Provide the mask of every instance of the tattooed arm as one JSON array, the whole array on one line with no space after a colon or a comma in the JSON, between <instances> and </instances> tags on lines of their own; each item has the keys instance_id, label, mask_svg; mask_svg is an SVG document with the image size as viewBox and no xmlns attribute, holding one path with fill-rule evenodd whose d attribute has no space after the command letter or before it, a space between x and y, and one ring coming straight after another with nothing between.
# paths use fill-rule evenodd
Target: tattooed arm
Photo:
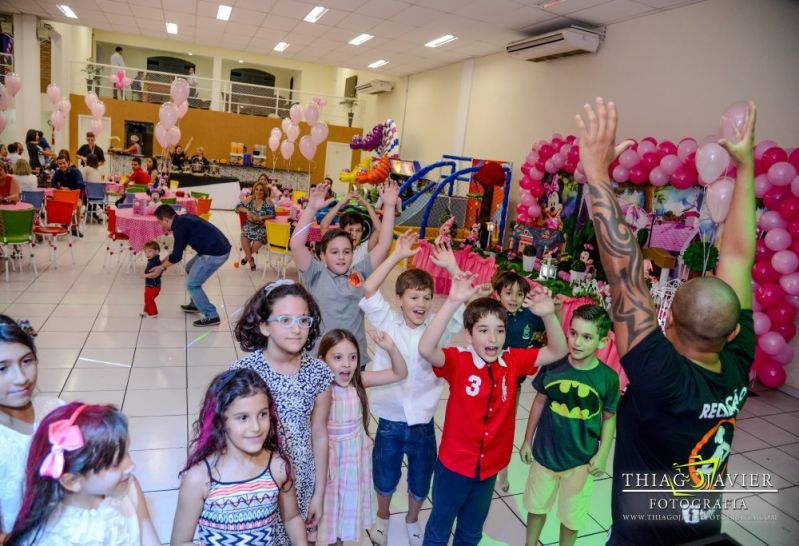
<instances>
[{"instance_id":1,"label":"tattooed arm","mask_svg":"<svg viewBox=\"0 0 799 546\"><path fill-rule=\"evenodd\" d=\"M611 289L612 313L618 353L622 357L657 327L655 307L643 276L643 256L634 234L627 225L611 184L608 172L609 165L618 155L632 144L629 140L615 147L617 116L614 102L610 102L606 105L602 98L597 98L595 108L585 104L587 126L581 115L576 116L580 131L580 157L588 182L588 193L601 261Z\"/></svg>"}]
</instances>

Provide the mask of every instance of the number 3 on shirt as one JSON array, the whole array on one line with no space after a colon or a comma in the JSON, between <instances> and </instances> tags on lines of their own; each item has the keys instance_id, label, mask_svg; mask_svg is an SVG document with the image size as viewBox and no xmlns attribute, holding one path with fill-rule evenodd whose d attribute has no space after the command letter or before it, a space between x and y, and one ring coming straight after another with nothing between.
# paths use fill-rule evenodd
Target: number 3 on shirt
<instances>
[{"instance_id":1,"label":"number 3 on shirt","mask_svg":"<svg viewBox=\"0 0 799 546\"><path fill-rule=\"evenodd\" d=\"M468 377L469 384L466 388L466 394L473 397L478 396L482 380L481 380L480 376L472 375Z\"/></svg>"}]
</instances>

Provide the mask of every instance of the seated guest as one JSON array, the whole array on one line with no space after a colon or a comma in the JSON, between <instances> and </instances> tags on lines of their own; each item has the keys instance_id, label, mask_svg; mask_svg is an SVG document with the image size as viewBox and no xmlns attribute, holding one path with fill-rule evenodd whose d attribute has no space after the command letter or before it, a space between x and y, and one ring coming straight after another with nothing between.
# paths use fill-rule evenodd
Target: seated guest
<instances>
[{"instance_id":1,"label":"seated guest","mask_svg":"<svg viewBox=\"0 0 799 546\"><path fill-rule=\"evenodd\" d=\"M137 158L133 158L131 161L132 171L130 175L128 175L128 181L124 186L133 185L140 185L147 186L151 180L150 175L141 167L141 159Z\"/></svg>"},{"instance_id":2,"label":"seated guest","mask_svg":"<svg viewBox=\"0 0 799 546\"><path fill-rule=\"evenodd\" d=\"M33 175L29 164L27 160L21 158L14 162L12 169L13 177L21 190L36 190L38 185L37 177Z\"/></svg>"},{"instance_id":3,"label":"seated guest","mask_svg":"<svg viewBox=\"0 0 799 546\"><path fill-rule=\"evenodd\" d=\"M185 153L181 145L176 145L174 152L171 156L171 160L173 168L181 170L183 169L186 161Z\"/></svg>"},{"instance_id":4,"label":"seated guest","mask_svg":"<svg viewBox=\"0 0 799 546\"><path fill-rule=\"evenodd\" d=\"M146 168L145 170L149 177L150 184L157 184L158 180L159 172L157 168L158 163L156 157L149 157L146 161Z\"/></svg>"},{"instance_id":5,"label":"seated guest","mask_svg":"<svg viewBox=\"0 0 799 546\"><path fill-rule=\"evenodd\" d=\"M0 161L0 204L13 204L19 202L20 192L20 188L16 180L8 174L8 167L4 161Z\"/></svg>"},{"instance_id":6,"label":"seated guest","mask_svg":"<svg viewBox=\"0 0 799 546\"><path fill-rule=\"evenodd\" d=\"M69 163L69 159L63 155L59 155L56 161L57 169L53 175L52 180L52 184L55 188L74 190L80 190L82 197L85 193L85 184L81 172ZM80 218L82 205L82 200L79 200L76 208L77 218ZM73 228L73 236L83 237L82 233L78 232L77 228Z\"/></svg>"},{"instance_id":7,"label":"seated guest","mask_svg":"<svg viewBox=\"0 0 799 546\"><path fill-rule=\"evenodd\" d=\"M89 154L94 154L97 159L98 165L103 165L105 162L104 152L100 147L96 145L96 138L93 132L89 131L86 134L87 143L81 146L76 153L77 158L80 160L81 165L85 165L86 159Z\"/></svg>"},{"instance_id":8,"label":"seated guest","mask_svg":"<svg viewBox=\"0 0 799 546\"><path fill-rule=\"evenodd\" d=\"M22 158L22 153L24 149L21 143L15 142L9 145L8 148L9 153L6 161L10 167L13 167L16 161Z\"/></svg>"},{"instance_id":9,"label":"seated guest","mask_svg":"<svg viewBox=\"0 0 799 546\"><path fill-rule=\"evenodd\" d=\"M249 263L252 270L256 268L255 260L253 256L266 242L266 236L265 221L275 216L275 210L267 197L267 188L265 184L259 181L253 186L251 195L240 203L236 208L236 212L246 213L247 220L242 227L241 243L245 256L241 261L241 266Z\"/></svg>"},{"instance_id":10,"label":"seated guest","mask_svg":"<svg viewBox=\"0 0 799 546\"><path fill-rule=\"evenodd\" d=\"M86 182L102 182L102 177L98 169L99 165L99 158L90 152L85 158L85 166L81 171L85 183Z\"/></svg>"}]
</instances>

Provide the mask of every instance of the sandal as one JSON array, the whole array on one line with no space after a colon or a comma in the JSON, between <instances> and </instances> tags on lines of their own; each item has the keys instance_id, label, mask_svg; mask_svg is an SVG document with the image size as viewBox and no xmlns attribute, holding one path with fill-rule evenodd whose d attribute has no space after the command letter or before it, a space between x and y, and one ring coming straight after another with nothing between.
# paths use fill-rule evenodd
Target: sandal
<instances>
[{"instance_id":1,"label":"sandal","mask_svg":"<svg viewBox=\"0 0 799 546\"><path fill-rule=\"evenodd\" d=\"M256 264L254 259L252 258L251 257L250 264L250 269L252 270L256 270Z\"/></svg>"},{"instance_id":2,"label":"sandal","mask_svg":"<svg viewBox=\"0 0 799 546\"><path fill-rule=\"evenodd\" d=\"M248 259L247 258L243 258L240 260L240 264L242 265L246 265L248 261Z\"/></svg>"}]
</instances>

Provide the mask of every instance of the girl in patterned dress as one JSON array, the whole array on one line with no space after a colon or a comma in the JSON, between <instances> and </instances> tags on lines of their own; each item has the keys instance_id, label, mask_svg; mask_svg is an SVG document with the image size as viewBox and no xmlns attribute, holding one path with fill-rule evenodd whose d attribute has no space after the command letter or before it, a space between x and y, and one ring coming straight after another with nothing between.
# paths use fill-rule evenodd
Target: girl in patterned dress
<instances>
[{"instance_id":1,"label":"girl in patterned dress","mask_svg":"<svg viewBox=\"0 0 799 546\"><path fill-rule=\"evenodd\" d=\"M375 522L375 500L372 482L370 446L367 434L369 413L365 387L386 385L404 379L407 375L406 363L391 337L384 332L371 332L372 340L389 354L392 366L388 370L361 372L357 340L348 330L334 329L325 334L320 343L319 355L328 365L335 375L330 416L328 421L329 449L329 472L325 495L323 518L319 527L318 540L319 544L335 544L340 546L343 541L359 542L362 530L367 529Z\"/></svg>"},{"instance_id":2,"label":"girl in patterned dress","mask_svg":"<svg viewBox=\"0 0 799 546\"><path fill-rule=\"evenodd\" d=\"M330 405L333 374L326 365L306 352L316 342L320 327L320 310L306 289L290 280L278 280L257 291L247 303L236 327L235 335L243 351L253 353L233 364L233 368L248 368L256 371L264 380L278 410L278 430L293 470L300 513L309 532L309 540L315 540L315 531L322 515L328 468L328 439L327 424ZM291 543L282 524L277 524L276 545L285 546Z\"/></svg>"},{"instance_id":3,"label":"girl in patterned dress","mask_svg":"<svg viewBox=\"0 0 799 546\"><path fill-rule=\"evenodd\" d=\"M282 447L277 428L277 410L262 378L251 369L228 370L214 378L205 396L199 417L194 426L195 436L187 463L181 474L182 480L171 540L172 545L192 545L196 528L202 546L228 546L237 545L270 546L275 544L275 527L279 511L293 545L307 545L303 522L300 517L291 471L291 464Z\"/></svg>"}]
</instances>

